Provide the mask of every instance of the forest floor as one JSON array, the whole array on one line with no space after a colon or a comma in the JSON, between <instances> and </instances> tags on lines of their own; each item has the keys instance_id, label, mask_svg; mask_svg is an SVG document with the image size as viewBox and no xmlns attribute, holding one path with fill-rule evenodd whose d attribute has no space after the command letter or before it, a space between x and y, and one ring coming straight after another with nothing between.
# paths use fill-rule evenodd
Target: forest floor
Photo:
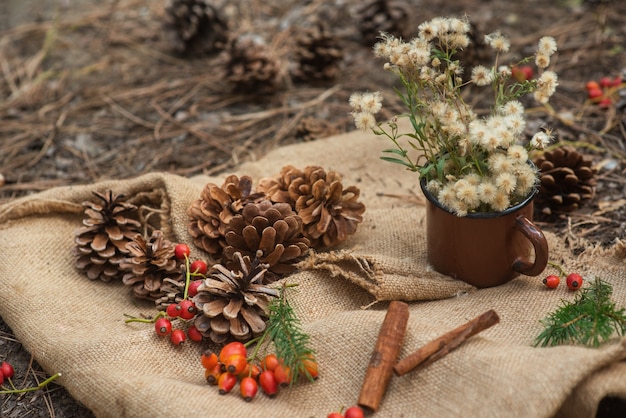
<instances>
[{"instance_id":1,"label":"forest floor","mask_svg":"<svg viewBox=\"0 0 626 418\"><path fill-rule=\"evenodd\" d=\"M283 69L280 80L270 91L237 91L223 81L229 69L224 54L181 56L173 53L171 40L163 36L164 3L139 0L113 0L91 4L58 1L59 7L30 15L0 30L0 204L53 187L97 182L104 179L124 179L159 170L185 176L219 173L283 145L321 138L355 129L347 99L353 91L383 91L388 117L402 109L393 92L394 79L384 72L361 31L363 18L362 1L247 0L215 2L229 22L229 37L248 33L264 40L270 54ZM523 1L441 0L396 2L407 6L412 22L419 23L437 16L469 16L478 36L500 29L511 41L510 59L531 55L540 36L553 35L560 47L550 67L559 74L559 87L548 110L537 108L528 110L528 132L546 126L553 128L556 141L570 144L591 159L597 171L595 196L578 210L559 217L535 216L541 228L564 235L574 252L590 245L607 246L626 237L626 84L615 86L610 92L613 102L604 109L588 100L585 85L589 81L622 76L626 80L626 3L621 1ZM294 28L305 27L320 18L326 22L342 55L336 77L326 82L303 82L290 78ZM53 384L44 390L0 397L0 417L87 417L92 416L60 386ZM7 324L0 320L0 359L11 362L19 375L14 381L20 387L36 385L47 376L16 339ZM404 36L413 37L417 23L406 26ZM485 94L479 92L471 99L479 105Z\"/></svg>"}]
</instances>

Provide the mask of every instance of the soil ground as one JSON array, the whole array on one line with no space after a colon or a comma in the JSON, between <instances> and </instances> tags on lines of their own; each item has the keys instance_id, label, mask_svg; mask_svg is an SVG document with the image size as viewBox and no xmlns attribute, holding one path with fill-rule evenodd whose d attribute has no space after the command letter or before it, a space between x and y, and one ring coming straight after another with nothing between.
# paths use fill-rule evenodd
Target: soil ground
<instances>
[{"instance_id":1,"label":"soil ground","mask_svg":"<svg viewBox=\"0 0 626 418\"><path fill-rule=\"evenodd\" d=\"M361 0L310 1L258 0L225 1L222 10L230 23L230 36L248 31L264 39L285 70L278 87L269 92L236 92L223 81L227 71L223 55L182 57L173 53L171 43L163 36L164 2L133 0L59 2L31 1L33 8L16 10L2 3L0 25L0 204L56 186L90 183L105 179L124 179L155 171L165 171L186 176L217 173L283 145L310 140L354 129L347 100L352 91L382 90L389 113L401 110L393 95L393 79L384 73L359 31ZM606 246L626 237L626 148L626 89L623 84L613 89L614 103L604 110L586 100L585 82L626 74L626 2L565 0L558 1L405 0L415 23L437 16L468 15L479 35L499 29L511 39L511 56L523 57L532 54L536 41L543 35L555 36L560 48L551 65L559 75L559 89L551 102L553 112L530 108L528 128L553 127L557 141L570 143L591 159L598 170L595 197L578 210L560 217L536 216L542 229L562 233L575 252L589 245ZM308 25L316 16L328 23L344 55L337 79L322 83L298 82L289 78L292 27ZM72 399L62 387L52 384L46 390L0 397L2 417L88 417L92 414ZM9 361L16 367L18 387L31 386L46 378L44 372L18 342L4 322L0 321L0 359ZM601 406L601 416L623 412L624 402L609 398ZM473 100L480 105L485 93L476 92Z\"/></svg>"}]
</instances>

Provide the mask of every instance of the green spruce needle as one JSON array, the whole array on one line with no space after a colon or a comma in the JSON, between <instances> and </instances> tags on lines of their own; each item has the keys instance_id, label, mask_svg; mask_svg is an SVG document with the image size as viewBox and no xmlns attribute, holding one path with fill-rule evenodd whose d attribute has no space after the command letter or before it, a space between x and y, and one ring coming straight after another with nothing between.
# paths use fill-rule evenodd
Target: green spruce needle
<instances>
[{"instance_id":1,"label":"green spruce needle","mask_svg":"<svg viewBox=\"0 0 626 418\"><path fill-rule=\"evenodd\" d=\"M608 340L616 333L621 336L626 335L626 308L617 309L615 303L611 301L612 285L596 277L587 287L583 288L572 302L562 300L562 305L541 321L545 328L537 337L534 346L552 346L570 343L593 347L597 347Z\"/></svg>"},{"instance_id":2,"label":"green spruce needle","mask_svg":"<svg viewBox=\"0 0 626 418\"><path fill-rule=\"evenodd\" d=\"M277 357L283 359L285 364L291 369L291 384L295 383L300 375L308 376L310 380L314 380L307 371L303 361L309 359L314 353L310 346L310 337L302 330L300 320L296 315L286 296L286 292L290 285L284 285L280 290L280 295L271 301L269 307L270 313L266 332L270 339L274 343Z\"/></svg>"}]
</instances>

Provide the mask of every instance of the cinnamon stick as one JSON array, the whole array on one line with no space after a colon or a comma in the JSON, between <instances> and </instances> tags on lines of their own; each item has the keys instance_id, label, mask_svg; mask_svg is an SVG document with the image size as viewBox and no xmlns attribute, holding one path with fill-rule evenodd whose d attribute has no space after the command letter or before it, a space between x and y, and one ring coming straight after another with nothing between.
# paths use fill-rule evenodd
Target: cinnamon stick
<instances>
[{"instance_id":1,"label":"cinnamon stick","mask_svg":"<svg viewBox=\"0 0 626 418\"><path fill-rule=\"evenodd\" d=\"M466 340L476 334L498 323L500 318L494 310L490 310L449 332L430 342L397 363L393 369L396 375L401 376L409 372L419 366L429 364L441 358L464 342Z\"/></svg>"},{"instance_id":2,"label":"cinnamon stick","mask_svg":"<svg viewBox=\"0 0 626 418\"><path fill-rule=\"evenodd\" d=\"M398 301L392 301L389 306L378 336L375 347L370 359L358 401L359 405L375 411L377 410L383 397L389 382L393 374L393 367L397 360L403 341L409 317L408 304Z\"/></svg>"}]
</instances>

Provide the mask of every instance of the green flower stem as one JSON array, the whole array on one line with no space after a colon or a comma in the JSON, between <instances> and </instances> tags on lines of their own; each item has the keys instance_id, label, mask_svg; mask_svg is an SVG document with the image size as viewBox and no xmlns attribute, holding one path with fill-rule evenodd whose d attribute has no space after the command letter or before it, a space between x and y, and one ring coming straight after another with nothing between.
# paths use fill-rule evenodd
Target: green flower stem
<instances>
[{"instance_id":1,"label":"green flower stem","mask_svg":"<svg viewBox=\"0 0 626 418\"><path fill-rule=\"evenodd\" d=\"M3 390L0 390L0 394L12 394L30 392L42 389L57 378L61 376L61 373L56 373L39 384L38 386L21 389L6 389L2 385ZM11 387L13 385L11 381Z\"/></svg>"},{"instance_id":2,"label":"green flower stem","mask_svg":"<svg viewBox=\"0 0 626 418\"><path fill-rule=\"evenodd\" d=\"M154 323L161 317L163 317L167 315L165 311L160 311L152 318L140 318L131 316L127 314L123 314L128 318L125 321L125 323L137 322L144 323Z\"/></svg>"},{"instance_id":3,"label":"green flower stem","mask_svg":"<svg viewBox=\"0 0 626 418\"><path fill-rule=\"evenodd\" d=\"M549 265L559 270L559 275L564 277L567 276L567 273L563 267L559 264L554 262L548 261L548 265Z\"/></svg>"},{"instance_id":4,"label":"green flower stem","mask_svg":"<svg viewBox=\"0 0 626 418\"><path fill-rule=\"evenodd\" d=\"M186 277L185 284L183 299L187 299L188 295L188 290L190 282L190 273L189 269L190 269L189 257L185 254L185 273Z\"/></svg>"}]
</instances>

